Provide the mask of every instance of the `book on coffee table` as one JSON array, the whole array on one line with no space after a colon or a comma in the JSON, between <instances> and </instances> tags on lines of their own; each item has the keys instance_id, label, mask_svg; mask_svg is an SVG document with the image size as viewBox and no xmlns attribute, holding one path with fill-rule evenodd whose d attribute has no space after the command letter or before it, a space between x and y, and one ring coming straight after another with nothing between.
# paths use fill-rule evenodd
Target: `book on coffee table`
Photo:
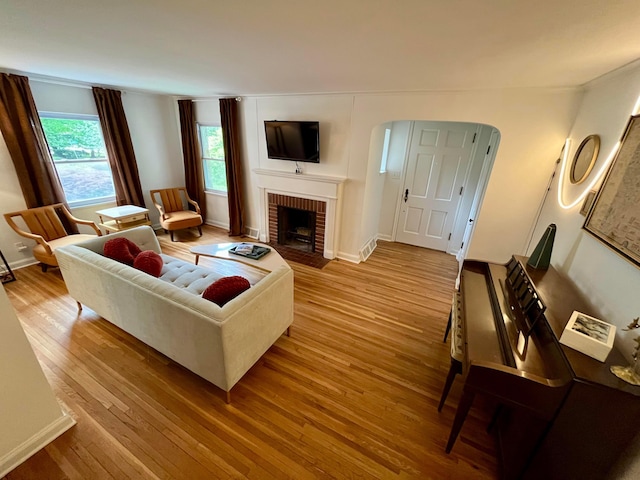
<instances>
[{"instance_id":1,"label":"book on coffee table","mask_svg":"<svg viewBox=\"0 0 640 480\"><path fill-rule=\"evenodd\" d=\"M248 258L256 260L268 254L272 249L255 245L247 244L239 244L229 249L229 252L238 255Z\"/></svg>"}]
</instances>

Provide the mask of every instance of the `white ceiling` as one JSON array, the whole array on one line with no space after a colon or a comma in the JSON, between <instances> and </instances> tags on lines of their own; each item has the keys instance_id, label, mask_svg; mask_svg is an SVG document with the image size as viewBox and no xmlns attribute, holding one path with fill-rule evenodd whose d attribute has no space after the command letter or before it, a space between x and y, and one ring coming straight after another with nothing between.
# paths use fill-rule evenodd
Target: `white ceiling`
<instances>
[{"instance_id":1,"label":"white ceiling","mask_svg":"<svg viewBox=\"0 0 640 480\"><path fill-rule=\"evenodd\" d=\"M567 87L581 85L640 57L640 0L629 0L0 0L0 69L70 79L87 83L190 96L332 92L424 91L525 87Z\"/></svg>"}]
</instances>

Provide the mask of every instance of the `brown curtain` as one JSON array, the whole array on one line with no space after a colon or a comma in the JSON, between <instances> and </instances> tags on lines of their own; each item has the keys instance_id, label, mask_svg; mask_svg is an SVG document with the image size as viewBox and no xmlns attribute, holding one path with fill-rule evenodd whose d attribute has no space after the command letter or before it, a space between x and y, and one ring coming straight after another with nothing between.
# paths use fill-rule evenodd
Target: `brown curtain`
<instances>
[{"instance_id":1,"label":"brown curtain","mask_svg":"<svg viewBox=\"0 0 640 480\"><path fill-rule=\"evenodd\" d=\"M204 221L206 217L206 199L204 185L204 175L203 166L197 136L197 130L193 105L193 100L179 100L178 102L181 131L183 156L185 173L185 185L189 196L198 203Z\"/></svg>"},{"instance_id":2,"label":"brown curtain","mask_svg":"<svg viewBox=\"0 0 640 480\"><path fill-rule=\"evenodd\" d=\"M229 222L230 226L229 236L234 236L243 235L245 226L244 213L244 204L243 177L241 151L241 142L237 102L235 98L220 99L221 124L223 135L226 169L228 193Z\"/></svg>"},{"instance_id":3,"label":"brown curtain","mask_svg":"<svg viewBox=\"0 0 640 480\"><path fill-rule=\"evenodd\" d=\"M141 207L145 206L135 155L125 114L121 99L121 91L93 87L92 89L98 112L112 173L116 196L117 205L136 205Z\"/></svg>"},{"instance_id":4,"label":"brown curtain","mask_svg":"<svg viewBox=\"0 0 640 480\"><path fill-rule=\"evenodd\" d=\"M50 153L49 149L35 104L30 89L27 77L3 73L0 76L0 127L16 170L27 207L32 208L58 203L65 202L64 193Z\"/></svg>"}]
</instances>

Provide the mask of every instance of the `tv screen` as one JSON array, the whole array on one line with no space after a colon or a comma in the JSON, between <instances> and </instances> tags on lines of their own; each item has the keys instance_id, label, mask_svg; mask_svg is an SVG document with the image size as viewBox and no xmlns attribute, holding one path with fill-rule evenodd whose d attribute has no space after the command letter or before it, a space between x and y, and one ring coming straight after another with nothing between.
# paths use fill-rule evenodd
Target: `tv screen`
<instances>
[{"instance_id":1,"label":"tv screen","mask_svg":"<svg viewBox=\"0 0 640 480\"><path fill-rule=\"evenodd\" d=\"M295 161L319 163L319 122L309 121L265 121L265 129L268 158Z\"/></svg>"}]
</instances>

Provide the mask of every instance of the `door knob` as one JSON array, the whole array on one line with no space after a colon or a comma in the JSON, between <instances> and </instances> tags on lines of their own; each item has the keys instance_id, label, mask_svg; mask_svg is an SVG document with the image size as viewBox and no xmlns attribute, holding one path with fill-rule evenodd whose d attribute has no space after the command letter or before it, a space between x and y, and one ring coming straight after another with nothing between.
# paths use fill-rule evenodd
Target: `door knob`
<instances>
[{"instance_id":1,"label":"door knob","mask_svg":"<svg viewBox=\"0 0 640 480\"><path fill-rule=\"evenodd\" d=\"M406 189L404 195L404 201L406 204L408 197L409 191L410 190Z\"/></svg>"}]
</instances>

